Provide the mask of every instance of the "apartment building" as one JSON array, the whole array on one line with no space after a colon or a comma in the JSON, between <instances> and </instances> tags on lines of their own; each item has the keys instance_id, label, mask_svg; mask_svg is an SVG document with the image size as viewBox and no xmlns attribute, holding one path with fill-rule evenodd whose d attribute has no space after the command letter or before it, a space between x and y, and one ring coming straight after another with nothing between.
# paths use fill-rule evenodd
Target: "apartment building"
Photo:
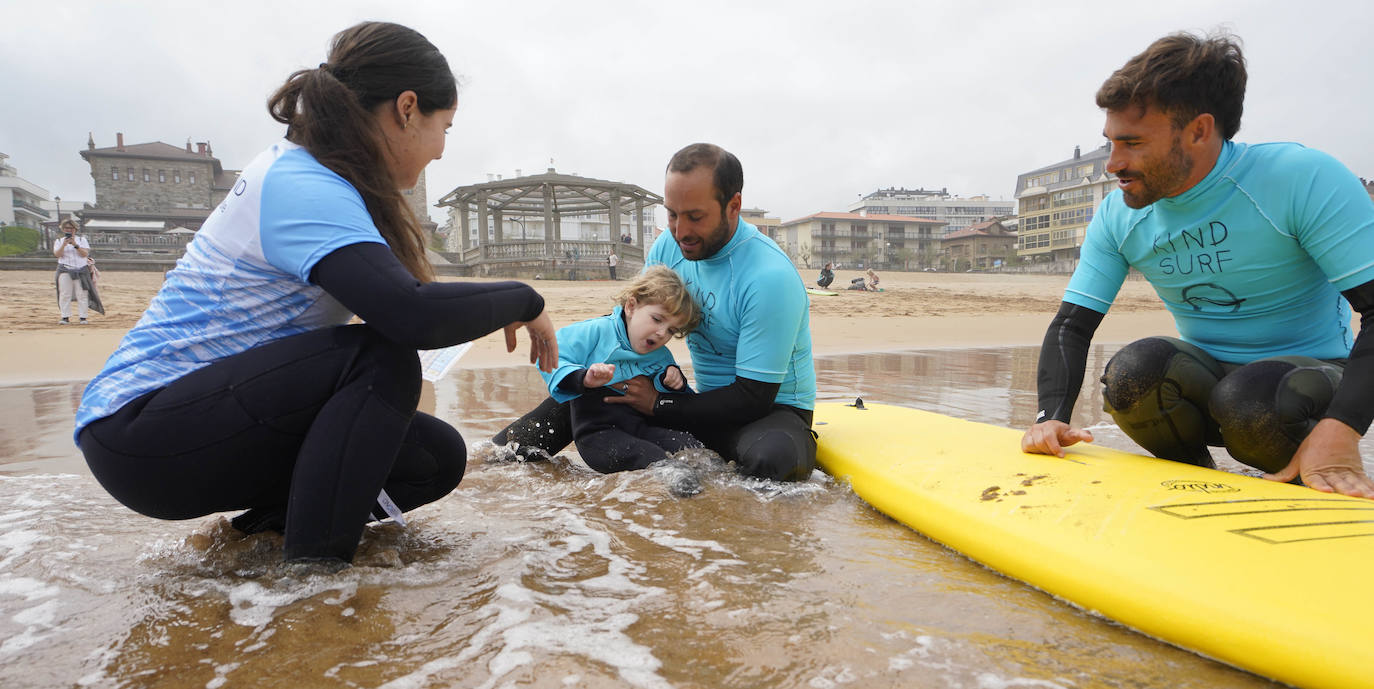
<instances>
[{"instance_id":1,"label":"apartment building","mask_svg":"<svg viewBox=\"0 0 1374 689\"><path fill-rule=\"evenodd\" d=\"M1004 262L1017 254L1017 237L1015 231L1007 228L1001 221L993 220L977 224L968 228L946 234L942 242L942 252L946 259L945 264L947 268L958 271L971 270L983 270L1000 267Z\"/></svg>"},{"instance_id":2,"label":"apartment building","mask_svg":"<svg viewBox=\"0 0 1374 689\"><path fill-rule=\"evenodd\" d=\"M946 233L952 233L992 219L1016 214L1016 201L992 200L988 195L979 195L965 198L949 194L947 188L936 190L894 188L876 190L850 205L849 212L873 215L888 215L909 216L943 221Z\"/></svg>"},{"instance_id":3,"label":"apartment building","mask_svg":"<svg viewBox=\"0 0 1374 689\"><path fill-rule=\"evenodd\" d=\"M1078 258L1087 227L1097 206L1116 186L1116 177L1106 170L1111 147L1105 144L1100 148L1083 155L1077 146L1071 158L1019 175L1016 183L1018 211L1018 255L1036 261L1072 261Z\"/></svg>"},{"instance_id":4,"label":"apartment building","mask_svg":"<svg viewBox=\"0 0 1374 689\"><path fill-rule=\"evenodd\" d=\"M782 223L778 231L778 243L798 267L810 267L832 262L847 268L871 267L914 270L937 266L945 222L933 219L896 215L822 212Z\"/></svg>"},{"instance_id":5,"label":"apartment building","mask_svg":"<svg viewBox=\"0 0 1374 689\"><path fill-rule=\"evenodd\" d=\"M53 217L43 206L49 202L49 195L47 190L19 176L18 170L6 162L9 156L0 152L0 225L20 226L37 229Z\"/></svg>"}]
</instances>

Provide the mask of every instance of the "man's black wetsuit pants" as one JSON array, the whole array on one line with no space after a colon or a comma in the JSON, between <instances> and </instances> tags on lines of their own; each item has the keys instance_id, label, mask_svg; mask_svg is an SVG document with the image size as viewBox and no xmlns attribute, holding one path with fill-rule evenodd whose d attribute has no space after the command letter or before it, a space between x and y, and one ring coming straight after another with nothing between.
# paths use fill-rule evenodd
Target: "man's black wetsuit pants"
<instances>
[{"instance_id":1,"label":"man's black wetsuit pants","mask_svg":"<svg viewBox=\"0 0 1374 689\"><path fill-rule=\"evenodd\" d=\"M1242 365L1219 362L1199 348L1175 338L1151 337L1131 343L1115 354L1106 367L1101 380L1104 386L1104 407L1128 436L1157 457L1212 467L1207 445L1222 446L1238 461L1270 473L1281 471L1328 408L1342 377L1345 360L1326 361L1300 356L1272 357Z\"/></svg>"},{"instance_id":2,"label":"man's black wetsuit pants","mask_svg":"<svg viewBox=\"0 0 1374 689\"><path fill-rule=\"evenodd\" d=\"M803 481L808 479L815 467L816 442L811 430L812 412L785 405L774 405L771 412L762 418L741 426L683 428L708 448L718 453L724 460L736 462L739 471L746 475L782 481ZM561 404L549 397L540 405L498 433L492 440L498 445L516 443L520 454L529 460L554 454L566 447L574 437L569 403Z\"/></svg>"}]
</instances>

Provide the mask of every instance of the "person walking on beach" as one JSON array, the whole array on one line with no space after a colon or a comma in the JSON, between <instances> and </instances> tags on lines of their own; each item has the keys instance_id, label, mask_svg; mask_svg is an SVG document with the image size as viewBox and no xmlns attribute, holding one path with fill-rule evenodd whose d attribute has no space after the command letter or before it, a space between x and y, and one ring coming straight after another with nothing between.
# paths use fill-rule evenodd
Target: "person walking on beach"
<instances>
[{"instance_id":1,"label":"person walking on beach","mask_svg":"<svg viewBox=\"0 0 1374 689\"><path fill-rule=\"evenodd\" d=\"M558 348L541 296L523 283L435 282L424 252L424 233L402 197L430 161L440 157L457 103L455 78L442 54L422 35L398 24L364 22L335 35L326 64L293 73L267 102L271 117L286 125L286 138L270 146L244 169L235 188L195 236L144 314L85 391L76 418L75 437L95 477L113 497L139 513L162 519L188 519L220 511L245 510L231 522L241 532L282 531L287 561L351 562L366 522L438 500L460 483L467 461L464 440L451 425L417 411L421 379L417 350L458 344L504 328L508 349L515 349L517 329L525 327L531 336L530 360L551 371ZM366 323L345 326L354 313Z\"/></svg>"},{"instance_id":2,"label":"person walking on beach","mask_svg":"<svg viewBox=\"0 0 1374 689\"><path fill-rule=\"evenodd\" d=\"M1177 34L1159 39L1106 80L1095 99L1106 112L1105 135L1113 144L1107 170L1117 176L1119 188L1104 199L1088 227L1079 262L1044 340L1038 368L1040 415L1021 440L1024 451L1063 456L1063 447L1093 438L1090 432L1069 425L1092 336L1132 267L1144 274L1173 314L1180 337L1151 337L1128 344L1109 361L1103 374L1104 406L1124 432L1156 457L1212 467L1208 446L1224 446L1232 457L1281 481L1300 480L1318 490L1374 498L1374 482L1365 474L1357 444L1374 416L1374 208L1359 179L1331 156L1293 143L1243 144L1232 140L1239 128L1247 74L1240 46L1232 37ZM1362 314L1359 334L1350 334L1351 306Z\"/></svg>"},{"instance_id":3,"label":"person walking on beach","mask_svg":"<svg viewBox=\"0 0 1374 689\"><path fill-rule=\"evenodd\" d=\"M700 445L691 435L650 424L648 418L627 406L605 404L605 398L623 395L631 378L644 375L660 393L692 392L666 343L674 337L683 337L700 323L700 311L678 274L663 266L652 266L636 277L616 297L617 305L611 314L565 326L558 330L559 362L553 372L541 373L553 400L569 403L572 435L579 453L589 467L604 474L643 468L682 449Z\"/></svg>"},{"instance_id":4,"label":"person walking on beach","mask_svg":"<svg viewBox=\"0 0 1374 689\"><path fill-rule=\"evenodd\" d=\"M617 254L613 251L608 256L608 264L610 280L615 281L617 280L617 268L619 261Z\"/></svg>"},{"instance_id":5,"label":"person walking on beach","mask_svg":"<svg viewBox=\"0 0 1374 689\"><path fill-rule=\"evenodd\" d=\"M59 325L70 325L72 299L77 301L79 324L88 324L88 314L91 309L103 315L104 308L100 301L91 266L89 241L79 234L79 226L71 217L60 223L63 236L56 242L53 252L59 263L55 275L56 290L60 316Z\"/></svg>"},{"instance_id":6,"label":"person walking on beach","mask_svg":"<svg viewBox=\"0 0 1374 689\"><path fill-rule=\"evenodd\" d=\"M661 395L645 377L630 378L623 396L606 399L608 404L626 404L664 426L690 433L746 475L785 481L807 480L815 466L816 443L811 429L816 389L807 298L799 273L777 244L741 218L743 174L738 158L718 146L701 143L679 150L667 165L664 197L669 219L669 232L661 234L646 256L646 266L663 264L678 272L703 310L701 325L687 337L699 395ZM494 436L497 446L515 442L526 459L550 455L566 447L572 436L567 405L551 398Z\"/></svg>"}]
</instances>

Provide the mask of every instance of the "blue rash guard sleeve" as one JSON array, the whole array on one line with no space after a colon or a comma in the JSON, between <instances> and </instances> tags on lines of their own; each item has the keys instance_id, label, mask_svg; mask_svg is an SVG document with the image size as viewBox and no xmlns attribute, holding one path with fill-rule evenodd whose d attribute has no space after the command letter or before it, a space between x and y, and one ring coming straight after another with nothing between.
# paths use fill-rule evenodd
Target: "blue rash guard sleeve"
<instances>
[{"instance_id":1,"label":"blue rash guard sleeve","mask_svg":"<svg viewBox=\"0 0 1374 689\"><path fill-rule=\"evenodd\" d=\"M1084 243L1080 251L1080 260L1071 278L1063 299L1066 302L1105 314L1111 306L1129 271L1130 266L1114 241L1111 233L1104 223L1105 214L1100 212L1093 217L1086 231Z\"/></svg>"},{"instance_id":2,"label":"blue rash guard sleeve","mask_svg":"<svg viewBox=\"0 0 1374 689\"><path fill-rule=\"evenodd\" d=\"M762 285L784 285L790 287L789 280L795 281L795 274L782 274L772 271L777 274L760 273L753 283L758 286L742 294L735 372L737 377L780 384L784 381L793 353L796 334L809 308L807 294L802 289L762 289Z\"/></svg>"}]
</instances>

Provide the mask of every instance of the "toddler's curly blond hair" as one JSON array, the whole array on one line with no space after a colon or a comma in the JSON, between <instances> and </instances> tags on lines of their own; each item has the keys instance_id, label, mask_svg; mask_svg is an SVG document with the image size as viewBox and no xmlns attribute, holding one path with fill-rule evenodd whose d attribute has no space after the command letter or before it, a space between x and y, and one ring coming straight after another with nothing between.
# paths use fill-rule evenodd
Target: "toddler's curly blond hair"
<instances>
[{"instance_id":1,"label":"toddler's curly blond hair","mask_svg":"<svg viewBox=\"0 0 1374 689\"><path fill-rule=\"evenodd\" d=\"M701 311L679 275L671 269L662 265L654 265L646 269L631 280L627 286L616 295L615 301L623 307L632 298L640 305L661 305L671 316L684 318L684 325L675 332L675 337L683 337L700 325Z\"/></svg>"}]
</instances>

